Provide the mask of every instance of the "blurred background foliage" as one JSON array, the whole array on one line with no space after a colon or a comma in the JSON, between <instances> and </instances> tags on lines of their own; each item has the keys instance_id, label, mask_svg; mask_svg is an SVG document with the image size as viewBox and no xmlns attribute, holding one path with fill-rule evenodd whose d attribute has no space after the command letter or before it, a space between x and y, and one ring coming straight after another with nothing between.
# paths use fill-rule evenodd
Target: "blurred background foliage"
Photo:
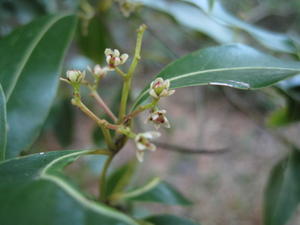
<instances>
[{"instance_id":1,"label":"blurred background foliage","mask_svg":"<svg viewBox=\"0 0 300 225\"><path fill-rule=\"evenodd\" d=\"M163 103L169 112L173 126L158 144L162 146L158 152L147 156L147 160L139 169L137 182L141 183L152 174L159 174L187 194L196 205L184 208L173 207L169 208L150 204L146 207L138 207L136 215L147 215L148 208L160 212L177 212L200 221L204 224L256 225L262 223L262 196L271 168L288 150L287 141L299 146L300 92L300 81L299 76L281 83L274 88L266 88L261 91L251 92L219 87L195 87L178 90L176 96ZM128 1L95 0L91 1L67 0L0 0L0 38L8 34L17 27L45 14L68 11L76 11L81 18L77 28L76 39L72 45L64 68L85 69L87 65L92 66L96 63L103 63L105 47L116 48L132 56L135 42L135 29L142 23L147 24L148 28L142 53L142 64L139 68L132 99L136 97L145 84L149 82L163 66L181 56L198 49L219 44L238 42L247 44L278 57L294 60L300 60L300 0L226 0L221 1L185 0L140 0L128 5ZM71 149L92 148L103 144L101 134L94 124L86 118L69 103L72 90L61 84L56 99L42 133L29 153L48 150L61 149L66 147ZM95 192L97 182L96 178L101 166L98 158L87 158L68 168L68 174L78 174L76 179L88 192ZM115 100L119 98L121 82L117 76L108 76L99 90L101 94L115 111ZM180 147L195 151L202 149L229 149L225 154L183 154L179 151ZM134 152L130 144L118 157L116 165L124 163L133 156ZM101 113L85 93L84 99L97 113ZM294 215L290 224L299 224L299 215ZM221 2L224 11L215 10ZM142 128L146 126L142 122L135 125ZM175 145L165 147L164 143L171 143ZM84 165L91 169L82 170Z\"/></svg>"}]
</instances>

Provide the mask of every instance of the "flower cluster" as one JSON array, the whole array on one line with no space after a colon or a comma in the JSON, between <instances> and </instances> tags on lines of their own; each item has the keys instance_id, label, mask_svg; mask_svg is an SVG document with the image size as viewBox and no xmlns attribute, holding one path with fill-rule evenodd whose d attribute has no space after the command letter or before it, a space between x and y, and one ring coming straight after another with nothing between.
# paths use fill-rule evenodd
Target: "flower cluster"
<instances>
[{"instance_id":1,"label":"flower cluster","mask_svg":"<svg viewBox=\"0 0 300 225\"><path fill-rule=\"evenodd\" d=\"M92 83L85 79L86 73L85 71L75 70L69 70L66 74L66 79L62 78L62 80L72 85L74 89L74 98L72 101L76 106L76 103L80 102L80 97L79 88L81 83L89 87L94 95L100 80L106 76L109 71L115 70L119 73L121 71L115 69L119 66L125 63L128 58L128 54L122 54L116 49L113 50L108 48L104 51L106 58L107 66L101 67L100 65L96 65L92 68L88 67L88 71L94 77L94 82ZM170 128L170 124L168 119L166 116L166 110L158 108L157 104L162 97L166 97L174 94L175 90L170 89L170 80L165 80L158 76L150 85L149 95L153 98L152 103L148 104L139 112L149 109L149 114L145 122L153 124L156 129L158 129L162 126L166 128ZM143 157L146 150L155 151L157 147L150 141L153 139L160 136L160 132L152 131L141 133L134 133L129 126L124 126L124 124L114 124L110 127L117 127L116 130L127 137L134 139L136 146L136 153L137 159L141 162L143 161ZM118 120L98 95L96 98L98 102L103 108L107 114L115 121L119 121ZM84 109L85 113L88 110Z\"/></svg>"},{"instance_id":2,"label":"flower cluster","mask_svg":"<svg viewBox=\"0 0 300 225\"><path fill-rule=\"evenodd\" d=\"M151 143L149 139L152 139L160 136L160 133L156 132L148 132L144 133L136 134L135 141L137 148L136 155L139 161L141 162L143 161L144 151L147 149L151 151L155 151L156 147L155 145ZM162 78L156 78L151 84L149 94L156 100L153 102L157 103L160 98L163 97L169 96L175 93L175 90L170 90L170 82L169 80L165 80ZM148 123L148 122L153 124L157 130L161 127L159 126L163 126L166 128L170 128L170 124L169 121L166 116L166 110L159 110L155 104L150 111L150 112L145 122Z\"/></svg>"},{"instance_id":3,"label":"flower cluster","mask_svg":"<svg viewBox=\"0 0 300 225\"><path fill-rule=\"evenodd\" d=\"M87 67L87 70L94 76L95 80L99 80L105 77L108 72L108 71L113 70L117 67L125 63L129 57L128 54L122 54L121 56L119 50L116 49L112 50L108 48L107 48L104 53L106 57L106 61L108 65L103 67L97 64L93 68ZM83 83L86 73L85 71L75 70L68 70L66 73L66 77L67 79L62 78L62 80L69 83L73 85Z\"/></svg>"}]
</instances>

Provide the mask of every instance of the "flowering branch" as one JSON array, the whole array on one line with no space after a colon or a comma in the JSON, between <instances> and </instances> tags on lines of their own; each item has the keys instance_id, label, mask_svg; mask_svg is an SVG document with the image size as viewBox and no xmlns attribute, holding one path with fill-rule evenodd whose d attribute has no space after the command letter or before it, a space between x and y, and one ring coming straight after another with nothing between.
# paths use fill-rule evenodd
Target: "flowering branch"
<instances>
[{"instance_id":1,"label":"flowering branch","mask_svg":"<svg viewBox=\"0 0 300 225\"><path fill-rule=\"evenodd\" d=\"M120 105L119 116L119 121L121 122L123 119L126 113L126 110L128 98L131 87L132 80L133 74L139 61L141 57L140 55L142 42L144 32L146 29L147 28L146 25L141 25L137 31L137 39L134 57L129 69L129 70L126 76L124 76L124 82L122 92L122 96Z\"/></svg>"}]
</instances>

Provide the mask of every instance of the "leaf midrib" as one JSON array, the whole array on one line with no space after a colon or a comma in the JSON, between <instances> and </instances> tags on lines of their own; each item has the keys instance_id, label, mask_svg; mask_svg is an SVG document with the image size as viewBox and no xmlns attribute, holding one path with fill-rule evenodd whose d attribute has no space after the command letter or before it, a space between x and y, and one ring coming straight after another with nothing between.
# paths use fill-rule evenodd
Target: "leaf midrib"
<instances>
[{"instance_id":1,"label":"leaf midrib","mask_svg":"<svg viewBox=\"0 0 300 225\"><path fill-rule=\"evenodd\" d=\"M3 139L1 140L0 141L0 161L4 160L5 158L6 149L7 135L7 129L6 109L6 101L4 92L1 83L0 85L0 108L1 106L0 111L1 109L0 116L1 117L0 120L0 139ZM2 114L4 115L1 115Z\"/></svg>"},{"instance_id":2,"label":"leaf midrib","mask_svg":"<svg viewBox=\"0 0 300 225\"><path fill-rule=\"evenodd\" d=\"M13 91L18 82L19 78L22 73L23 69L24 69L26 64L34 50L38 44L42 39L44 35L49 31L52 26L62 18L68 15L69 14L62 14L54 17L46 24L45 25L43 29L41 29L39 35L36 36L31 43L28 48L25 52L24 56L22 60L19 64L19 69L15 71L15 72L12 76L13 78L11 84L7 89L6 98L7 98L6 101L8 102Z\"/></svg>"}]
</instances>

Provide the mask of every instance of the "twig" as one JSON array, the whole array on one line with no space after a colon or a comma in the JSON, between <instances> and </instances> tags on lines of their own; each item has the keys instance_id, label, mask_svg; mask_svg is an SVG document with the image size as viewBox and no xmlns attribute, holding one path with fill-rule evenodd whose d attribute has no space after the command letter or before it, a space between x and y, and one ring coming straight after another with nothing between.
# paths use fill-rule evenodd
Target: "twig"
<instances>
[{"instance_id":1,"label":"twig","mask_svg":"<svg viewBox=\"0 0 300 225\"><path fill-rule=\"evenodd\" d=\"M216 150L200 149L195 149L189 148L182 146L175 145L166 143L156 142L154 141L153 143L159 147L160 147L166 150L171 151L188 154L220 154L227 153L229 150L226 148L221 148Z\"/></svg>"},{"instance_id":2,"label":"twig","mask_svg":"<svg viewBox=\"0 0 300 225\"><path fill-rule=\"evenodd\" d=\"M116 67L115 70L116 72L124 78L127 76L125 72L123 72L120 68Z\"/></svg>"},{"instance_id":3,"label":"twig","mask_svg":"<svg viewBox=\"0 0 300 225\"><path fill-rule=\"evenodd\" d=\"M77 98L73 98L72 100L72 104L78 107L83 112L96 122L100 127L104 136L105 140L107 144L110 149L114 149L115 147L114 143L113 143L109 129L117 130L119 127L120 126L116 125L110 123L104 119L101 119L99 118L83 104L81 100Z\"/></svg>"},{"instance_id":4,"label":"twig","mask_svg":"<svg viewBox=\"0 0 300 225\"><path fill-rule=\"evenodd\" d=\"M118 119L117 118L114 114L109 108L98 93L96 91L92 91L91 94L91 95L96 101L99 105L110 118L111 116L111 119L115 122L117 122Z\"/></svg>"}]
</instances>

